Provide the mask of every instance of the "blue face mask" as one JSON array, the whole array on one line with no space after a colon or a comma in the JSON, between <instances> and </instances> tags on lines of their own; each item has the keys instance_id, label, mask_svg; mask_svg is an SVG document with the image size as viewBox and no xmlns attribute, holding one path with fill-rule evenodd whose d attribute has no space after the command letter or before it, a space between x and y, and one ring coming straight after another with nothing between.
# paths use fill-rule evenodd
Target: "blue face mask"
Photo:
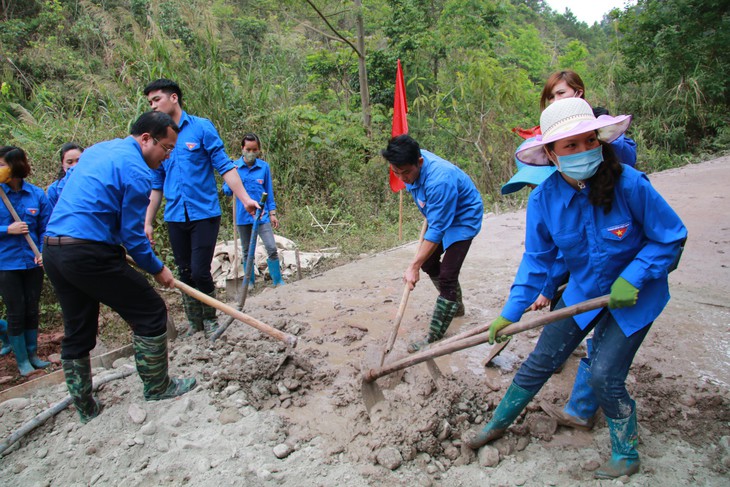
<instances>
[{"instance_id":1,"label":"blue face mask","mask_svg":"<svg viewBox=\"0 0 730 487\"><path fill-rule=\"evenodd\" d=\"M557 156L559 165L558 171L578 181L583 181L592 177L596 172L599 166L603 162L602 145L594 149L566 156Z\"/></svg>"}]
</instances>

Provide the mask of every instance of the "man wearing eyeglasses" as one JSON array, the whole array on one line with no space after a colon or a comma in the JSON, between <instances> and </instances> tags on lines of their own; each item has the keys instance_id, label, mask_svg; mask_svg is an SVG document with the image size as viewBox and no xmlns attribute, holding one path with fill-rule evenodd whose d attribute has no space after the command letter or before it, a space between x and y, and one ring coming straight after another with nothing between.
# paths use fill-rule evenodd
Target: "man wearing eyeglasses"
<instances>
[{"instance_id":1,"label":"man wearing eyeglasses","mask_svg":"<svg viewBox=\"0 0 730 487\"><path fill-rule=\"evenodd\" d=\"M158 284L172 288L175 282L171 271L156 257L144 232L143 224L152 185L152 169L160 167L178 141L178 127L169 115L150 111L142 115L133 125L129 137L102 142L85 150L68 181L50 218L43 243L43 261L46 272L56 292L63 311L64 327L61 356L67 387L83 424L100 414L101 406L92 394L90 351L95 347L98 330L99 303L104 303L120 315L132 327L136 366L144 387L145 400L158 400L176 397L193 389L196 381L192 378L170 378L168 374L167 347L167 310L164 302L144 276L126 263L125 253L129 254L142 269L152 274Z\"/></svg>"},{"instance_id":2,"label":"man wearing eyeglasses","mask_svg":"<svg viewBox=\"0 0 730 487\"><path fill-rule=\"evenodd\" d=\"M168 79L158 79L148 84L143 90L152 110L168 114L179 125L180 131L177 144L160 168L156 170L145 223L145 233L153 244L153 225L164 194L166 201L164 218L168 226L170 242L181 281L215 298L215 288L210 269L220 225L221 212L214 172L219 173L248 212L254 214L258 204L248 196L234 164L227 155L222 140L210 120L188 114L183 109L183 94L178 84ZM184 294L183 303L188 322L190 334L203 330L208 338L217 328L216 310Z\"/></svg>"}]
</instances>

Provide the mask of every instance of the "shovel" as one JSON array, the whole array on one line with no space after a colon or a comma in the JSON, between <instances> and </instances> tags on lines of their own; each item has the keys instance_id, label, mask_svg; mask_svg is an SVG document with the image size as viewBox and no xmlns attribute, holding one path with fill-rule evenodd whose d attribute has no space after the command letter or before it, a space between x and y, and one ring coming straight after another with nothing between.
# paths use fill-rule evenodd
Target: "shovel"
<instances>
[{"instance_id":1,"label":"shovel","mask_svg":"<svg viewBox=\"0 0 730 487\"><path fill-rule=\"evenodd\" d=\"M382 352L379 361L379 367L382 367L387 354L391 352L393 346L406 308L410 292L410 285L405 284L399 308L397 312L392 330L387 343ZM419 237L419 241L415 254L417 256L422 243L428 226L427 220L424 220Z\"/></svg>"},{"instance_id":2,"label":"shovel","mask_svg":"<svg viewBox=\"0 0 730 487\"><path fill-rule=\"evenodd\" d=\"M435 358L479 345L489 341L488 331L490 325L483 325L477 328L450 338L448 343L441 343L436 346L414 354L380 368L363 371L361 391L368 415L377 404L384 400L383 393L375 381L379 378L397 371ZM607 306L609 299L608 294L572 306L538 316L524 322L516 322L504 328L497 333L498 337L510 336L525 331L543 326L565 318Z\"/></svg>"},{"instance_id":3,"label":"shovel","mask_svg":"<svg viewBox=\"0 0 730 487\"><path fill-rule=\"evenodd\" d=\"M238 242L236 201L236 197L233 196L232 212L233 232L233 257L231 261L233 270L233 279L226 279L226 288L227 296L235 296L236 301L240 300L241 284L241 278L239 275Z\"/></svg>"},{"instance_id":4,"label":"shovel","mask_svg":"<svg viewBox=\"0 0 730 487\"><path fill-rule=\"evenodd\" d=\"M264 192L259 203L260 208L256 210L253 223L246 262L246 267L243 285L240 300L236 308L239 311L243 310L247 297L249 285L253 271L256 242L258 234L258 228L268 194ZM229 316L210 337L211 343L221 336L228 328L234 319L232 315Z\"/></svg>"}]
</instances>

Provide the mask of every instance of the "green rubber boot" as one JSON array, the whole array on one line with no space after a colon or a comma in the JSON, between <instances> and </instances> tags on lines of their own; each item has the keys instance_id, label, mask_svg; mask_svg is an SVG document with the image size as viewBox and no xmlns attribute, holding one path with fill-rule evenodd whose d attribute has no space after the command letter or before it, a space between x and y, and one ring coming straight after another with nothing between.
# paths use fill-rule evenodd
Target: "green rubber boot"
<instances>
[{"instance_id":1,"label":"green rubber boot","mask_svg":"<svg viewBox=\"0 0 730 487\"><path fill-rule=\"evenodd\" d=\"M462 290L459 283L457 283L457 294L456 299L458 304L458 308L454 317L460 317L465 315L465 308L463 303ZM438 278L430 276L429 277L439 293L440 293L440 284Z\"/></svg>"},{"instance_id":2,"label":"green rubber boot","mask_svg":"<svg viewBox=\"0 0 730 487\"><path fill-rule=\"evenodd\" d=\"M450 325L458 308L458 303L454 301L449 301L438 295L429 328L429 335L423 340L412 343L408 346L408 352L413 353L423 349L429 344L439 340L442 338Z\"/></svg>"},{"instance_id":3,"label":"green rubber boot","mask_svg":"<svg viewBox=\"0 0 730 487\"><path fill-rule=\"evenodd\" d=\"M143 383L143 394L147 401L167 399L179 396L193 389L196 384L196 378L169 378L168 371L167 332L157 337L147 337L133 336L133 346L135 353L135 360L138 373Z\"/></svg>"},{"instance_id":4,"label":"green rubber boot","mask_svg":"<svg viewBox=\"0 0 730 487\"><path fill-rule=\"evenodd\" d=\"M612 479L624 476L629 476L638 472L640 468L640 461L637 449L638 443L638 429L635 403L632 403L632 414L628 418L620 419L613 419L605 417L609 427L612 450L611 459L597 470L593 473L596 479Z\"/></svg>"},{"instance_id":5,"label":"green rubber boot","mask_svg":"<svg viewBox=\"0 0 730 487\"><path fill-rule=\"evenodd\" d=\"M184 310L188 321L188 335L192 335L195 333L203 330L202 303L188 295L183 293L182 298Z\"/></svg>"},{"instance_id":6,"label":"green rubber boot","mask_svg":"<svg viewBox=\"0 0 730 487\"><path fill-rule=\"evenodd\" d=\"M35 369L29 361L24 332L17 336L9 336L9 340L12 350L13 350L20 375L25 377L35 371Z\"/></svg>"},{"instance_id":7,"label":"green rubber boot","mask_svg":"<svg viewBox=\"0 0 730 487\"><path fill-rule=\"evenodd\" d=\"M64 372L66 385L80 418L81 423L85 424L100 414L102 406L99 402L92 394L92 381L90 357L88 356L80 359L62 360L62 367Z\"/></svg>"},{"instance_id":8,"label":"green rubber boot","mask_svg":"<svg viewBox=\"0 0 730 487\"><path fill-rule=\"evenodd\" d=\"M495 410L491 420L481 431L476 430L472 430L465 435L462 439L467 446L475 450L494 440L502 437L508 428L514 421L535 395L536 393L530 392L517 385L513 382L508 389L505 395Z\"/></svg>"},{"instance_id":9,"label":"green rubber boot","mask_svg":"<svg viewBox=\"0 0 730 487\"><path fill-rule=\"evenodd\" d=\"M216 309L208 305L201 303L202 314L203 322L203 327L206 340L218 329L219 325L217 320ZM206 294L216 300L216 293L215 288L214 290Z\"/></svg>"},{"instance_id":10,"label":"green rubber boot","mask_svg":"<svg viewBox=\"0 0 730 487\"><path fill-rule=\"evenodd\" d=\"M29 362L37 369L48 367L51 363L40 359L37 354L38 346L38 329L33 330L26 330L24 333L26 344L26 348Z\"/></svg>"}]
</instances>

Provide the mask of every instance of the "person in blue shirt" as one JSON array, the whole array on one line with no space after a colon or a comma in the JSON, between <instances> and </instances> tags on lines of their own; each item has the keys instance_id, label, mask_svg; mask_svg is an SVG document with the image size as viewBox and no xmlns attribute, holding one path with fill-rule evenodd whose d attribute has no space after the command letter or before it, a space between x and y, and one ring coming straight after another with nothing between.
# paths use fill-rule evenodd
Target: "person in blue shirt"
<instances>
[{"instance_id":1,"label":"person in blue shirt","mask_svg":"<svg viewBox=\"0 0 730 487\"><path fill-rule=\"evenodd\" d=\"M23 180L32 172L25 152L21 149L13 146L0 147L0 169L9 172L8 180L0 185L21 221L16 222L12 214L5 204L0 205L0 279L0 294L6 306L8 342L14 353L20 374L25 377L37 369L47 367L50 363L42 360L37 356L39 317L39 302L42 289L43 275L42 259L36 256L26 238L28 234L38 248L42 248L42 238L52 209L43 190Z\"/></svg>"},{"instance_id":2,"label":"person in blue shirt","mask_svg":"<svg viewBox=\"0 0 730 487\"><path fill-rule=\"evenodd\" d=\"M224 145L215 128L209 120L191 115L183 110L183 94L176 82L165 79L158 79L148 84L143 90L152 110L169 114L180 128L179 141L175 149L155 173L145 224L145 231L149 239L153 242L153 224L164 193L165 201L164 219L167 223L170 242L181 281L215 298L215 287L211 272L211 266L220 225L221 212L214 170L221 175L248 213L254 214L258 204L248 196L233 162L227 156ZM183 305L189 324L189 334L203 330L207 338L217 329L216 309L183 294Z\"/></svg>"},{"instance_id":3,"label":"person in blue shirt","mask_svg":"<svg viewBox=\"0 0 730 487\"><path fill-rule=\"evenodd\" d=\"M507 301L499 317L492 322L489 331L490 343L494 343L497 332L509 324L519 320L526 307L534 302L558 253L563 255L570 279L556 309L610 293L608 308L588 312L550 324L543 329L535 349L521 366L490 421L483 429L464 434L465 444L476 449L501 436L553 373L569 356L589 332L593 331L593 352L590 357L588 382L605 415L610 432L612 455L608 462L593 473L596 478L615 478L636 473L640 466L637 436L636 405L626 389L625 381L634 356L654 322L669 300L668 273L676 263L687 232L680 218L652 186L644 174L618 161L610 145L629 125L631 116L595 116L589 104L580 98L569 98L552 103L541 115L541 136L523 148L517 155L524 162L536 165L554 164L558 170L531 193L527 207L525 251Z\"/></svg>"},{"instance_id":4,"label":"person in blue shirt","mask_svg":"<svg viewBox=\"0 0 730 487\"><path fill-rule=\"evenodd\" d=\"M143 275L127 264L125 253L130 255L140 268L152 275L157 283L168 288L174 287L173 275L154 253L144 231L144 222L153 180L153 172L169 155L178 141L178 127L167 114L147 111L132 124L130 137L98 143L84 151L53 212L47 228L43 253L45 269L61 304L64 321L64 337L62 343L61 356L67 387L83 424L100 414L101 405L92 394L90 351L95 347L98 330L99 304L103 303L119 314L132 328L136 367L143 384L143 393L146 400L157 400L177 397L192 389L196 382L194 378L171 378L168 373L167 334L167 311L165 303Z\"/></svg>"},{"instance_id":5,"label":"person in blue shirt","mask_svg":"<svg viewBox=\"0 0 730 487\"><path fill-rule=\"evenodd\" d=\"M69 169L76 165L84 149L76 143L71 142L63 145L60 150L61 168L58 175L58 178L47 188L46 193L52 207L54 208L66 183Z\"/></svg>"},{"instance_id":6,"label":"person in blue shirt","mask_svg":"<svg viewBox=\"0 0 730 487\"><path fill-rule=\"evenodd\" d=\"M249 196L255 200L260 201L262 194L267 192L267 198L262 216L258 228L258 232L263 242L268 255L267 264L274 287L283 286L285 283L281 274L280 263L273 230L279 228L279 222L276 213L276 204L274 196L271 172L268 163L260 158L261 152L261 145L259 137L253 133L246 133L242 139L242 157L235 162L240 177ZM236 222L241 241L244 266L244 272L254 220L252 216L245 211L241 202L236 199ZM229 196L233 194L226 182L223 186L224 193ZM251 284L255 280L253 271L251 277Z\"/></svg>"},{"instance_id":7,"label":"person in blue shirt","mask_svg":"<svg viewBox=\"0 0 730 487\"><path fill-rule=\"evenodd\" d=\"M470 177L457 166L426 150L421 150L417 141L407 135L400 135L390 140L382 155L396 176L405 183L419 210L426 219L428 227L418 253L405 271L403 280L412 290L419 280L421 268L431 278L439 292L427 335L423 340L411 343L408 348L409 353L413 353L442 338L456 315L464 314L460 286L458 282L460 271L473 239L481 230L483 215L483 202L480 194Z\"/></svg>"}]
</instances>

